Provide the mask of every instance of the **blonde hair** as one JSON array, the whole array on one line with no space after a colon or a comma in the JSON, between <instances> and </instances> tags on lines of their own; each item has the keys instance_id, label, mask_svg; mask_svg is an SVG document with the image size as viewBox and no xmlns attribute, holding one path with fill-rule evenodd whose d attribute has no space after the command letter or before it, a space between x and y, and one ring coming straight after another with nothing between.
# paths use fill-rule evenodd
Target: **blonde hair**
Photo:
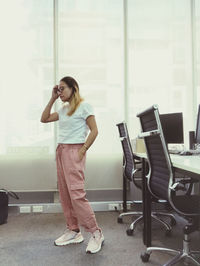
<instances>
[{"instance_id":1,"label":"blonde hair","mask_svg":"<svg viewBox=\"0 0 200 266\"><path fill-rule=\"evenodd\" d=\"M72 94L70 100L69 110L67 114L69 116L71 116L76 110L80 104L84 99L80 96L79 90L79 86L77 82L74 78L68 76L63 78L59 81L62 81L66 83L69 88L72 88Z\"/></svg>"}]
</instances>

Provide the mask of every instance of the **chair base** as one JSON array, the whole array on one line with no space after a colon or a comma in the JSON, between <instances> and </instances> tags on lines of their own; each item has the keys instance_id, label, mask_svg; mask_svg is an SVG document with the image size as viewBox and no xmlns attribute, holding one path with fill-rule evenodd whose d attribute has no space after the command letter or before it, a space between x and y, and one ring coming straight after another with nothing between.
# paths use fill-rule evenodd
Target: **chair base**
<instances>
[{"instance_id":1,"label":"chair base","mask_svg":"<svg viewBox=\"0 0 200 266\"><path fill-rule=\"evenodd\" d=\"M200 266L200 261L199 261L193 256L196 255L200 255L200 251L191 251L190 248L190 240L188 240L188 235L185 235L185 237L183 241L183 250L181 251L165 248L159 247L149 247L147 248L145 253L141 254L141 258L143 262L148 262L152 251L162 251L176 254L177 255L164 264L162 265L165 266L170 266L174 265L180 261L186 259L192 262L193 262L194 265L196 265Z\"/></svg>"},{"instance_id":2,"label":"chair base","mask_svg":"<svg viewBox=\"0 0 200 266\"><path fill-rule=\"evenodd\" d=\"M176 224L176 222L175 218L173 214L170 214L162 212L152 212L152 218L158 222L159 222L164 225L164 226L166 229L166 235L169 235L171 231L172 228L171 225L170 225L159 217L159 216L163 216L168 217L171 219L171 224L174 225ZM133 233L137 224L141 221L143 220L143 213L141 212L128 212L126 213L121 213L118 218L118 222L121 223L123 222L122 219L125 216L130 216L128 215L135 216L139 216L138 218L133 221L127 230L127 235L133 235Z\"/></svg>"}]
</instances>

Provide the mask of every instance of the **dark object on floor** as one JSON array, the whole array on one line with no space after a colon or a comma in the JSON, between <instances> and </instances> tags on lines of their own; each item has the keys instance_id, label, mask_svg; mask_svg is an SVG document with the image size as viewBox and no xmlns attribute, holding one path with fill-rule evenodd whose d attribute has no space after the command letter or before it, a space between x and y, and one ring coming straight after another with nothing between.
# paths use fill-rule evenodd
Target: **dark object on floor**
<instances>
[{"instance_id":1,"label":"dark object on floor","mask_svg":"<svg viewBox=\"0 0 200 266\"><path fill-rule=\"evenodd\" d=\"M19 198L16 193L9 191L8 191L4 189L0 189L0 225L7 223L8 214L8 210L9 196L13 197L14 198L19 199Z\"/></svg>"}]
</instances>

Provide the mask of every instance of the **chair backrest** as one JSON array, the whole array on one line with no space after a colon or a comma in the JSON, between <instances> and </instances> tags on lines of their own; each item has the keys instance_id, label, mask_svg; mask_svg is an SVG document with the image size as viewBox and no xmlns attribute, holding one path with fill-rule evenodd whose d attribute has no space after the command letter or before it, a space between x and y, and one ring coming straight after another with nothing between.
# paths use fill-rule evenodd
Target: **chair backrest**
<instances>
[{"instance_id":1,"label":"chair backrest","mask_svg":"<svg viewBox=\"0 0 200 266\"><path fill-rule=\"evenodd\" d=\"M130 140L128 131L127 126L125 122L123 122L116 125L117 126L119 131L119 135L121 139L121 141L124 157L124 166L123 164L124 169L124 173L127 179L128 179L133 182L133 178L134 174L137 170L135 166L135 163L133 154Z\"/></svg>"},{"instance_id":2,"label":"chair backrest","mask_svg":"<svg viewBox=\"0 0 200 266\"><path fill-rule=\"evenodd\" d=\"M168 201L173 209L182 216L191 218L200 215L200 210L199 212L200 205L199 203L200 199L198 195L192 196L192 201L189 201L190 195L183 195L182 197L176 194L176 190L174 189L174 185L178 185L178 181L176 184L175 182L172 164L167 147L161 125L158 108L155 104L153 106L143 112L138 114L137 116L140 120L142 131L143 132L139 135L144 138L149 164L149 172L147 176L148 182L148 187L152 195L160 199L164 199ZM184 196L185 202L183 199Z\"/></svg>"},{"instance_id":3,"label":"chair backrest","mask_svg":"<svg viewBox=\"0 0 200 266\"><path fill-rule=\"evenodd\" d=\"M140 113L136 116L139 117L142 131L141 138L143 135L146 148L149 165L149 172L147 176L148 180L148 186L152 194L156 197L160 199L170 200L169 198L171 197L169 187L173 182L173 173L172 166L167 147L164 137L160 120L158 108L155 104L153 106L143 112Z\"/></svg>"},{"instance_id":4,"label":"chair backrest","mask_svg":"<svg viewBox=\"0 0 200 266\"><path fill-rule=\"evenodd\" d=\"M131 144L130 139L127 126L126 122L123 122L119 123L116 125L118 128L120 138L127 138L128 141L131 146Z\"/></svg>"}]
</instances>

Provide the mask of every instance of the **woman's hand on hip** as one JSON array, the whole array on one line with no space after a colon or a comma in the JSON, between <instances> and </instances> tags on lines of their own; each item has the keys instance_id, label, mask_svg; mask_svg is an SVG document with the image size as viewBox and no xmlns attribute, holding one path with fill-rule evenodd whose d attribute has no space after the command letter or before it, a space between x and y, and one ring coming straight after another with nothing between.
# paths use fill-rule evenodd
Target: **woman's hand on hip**
<instances>
[{"instance_id":1,"label":"woman's hand on hip","mask_svg":"<svg viewBox=\"0 0 200 266\"><path fill-rule=\"evenodd\" d=\"M86 152L86 149L83 145L79 150L78 152L80 160L82 160Z\"/></svg>"}]
</instances>

